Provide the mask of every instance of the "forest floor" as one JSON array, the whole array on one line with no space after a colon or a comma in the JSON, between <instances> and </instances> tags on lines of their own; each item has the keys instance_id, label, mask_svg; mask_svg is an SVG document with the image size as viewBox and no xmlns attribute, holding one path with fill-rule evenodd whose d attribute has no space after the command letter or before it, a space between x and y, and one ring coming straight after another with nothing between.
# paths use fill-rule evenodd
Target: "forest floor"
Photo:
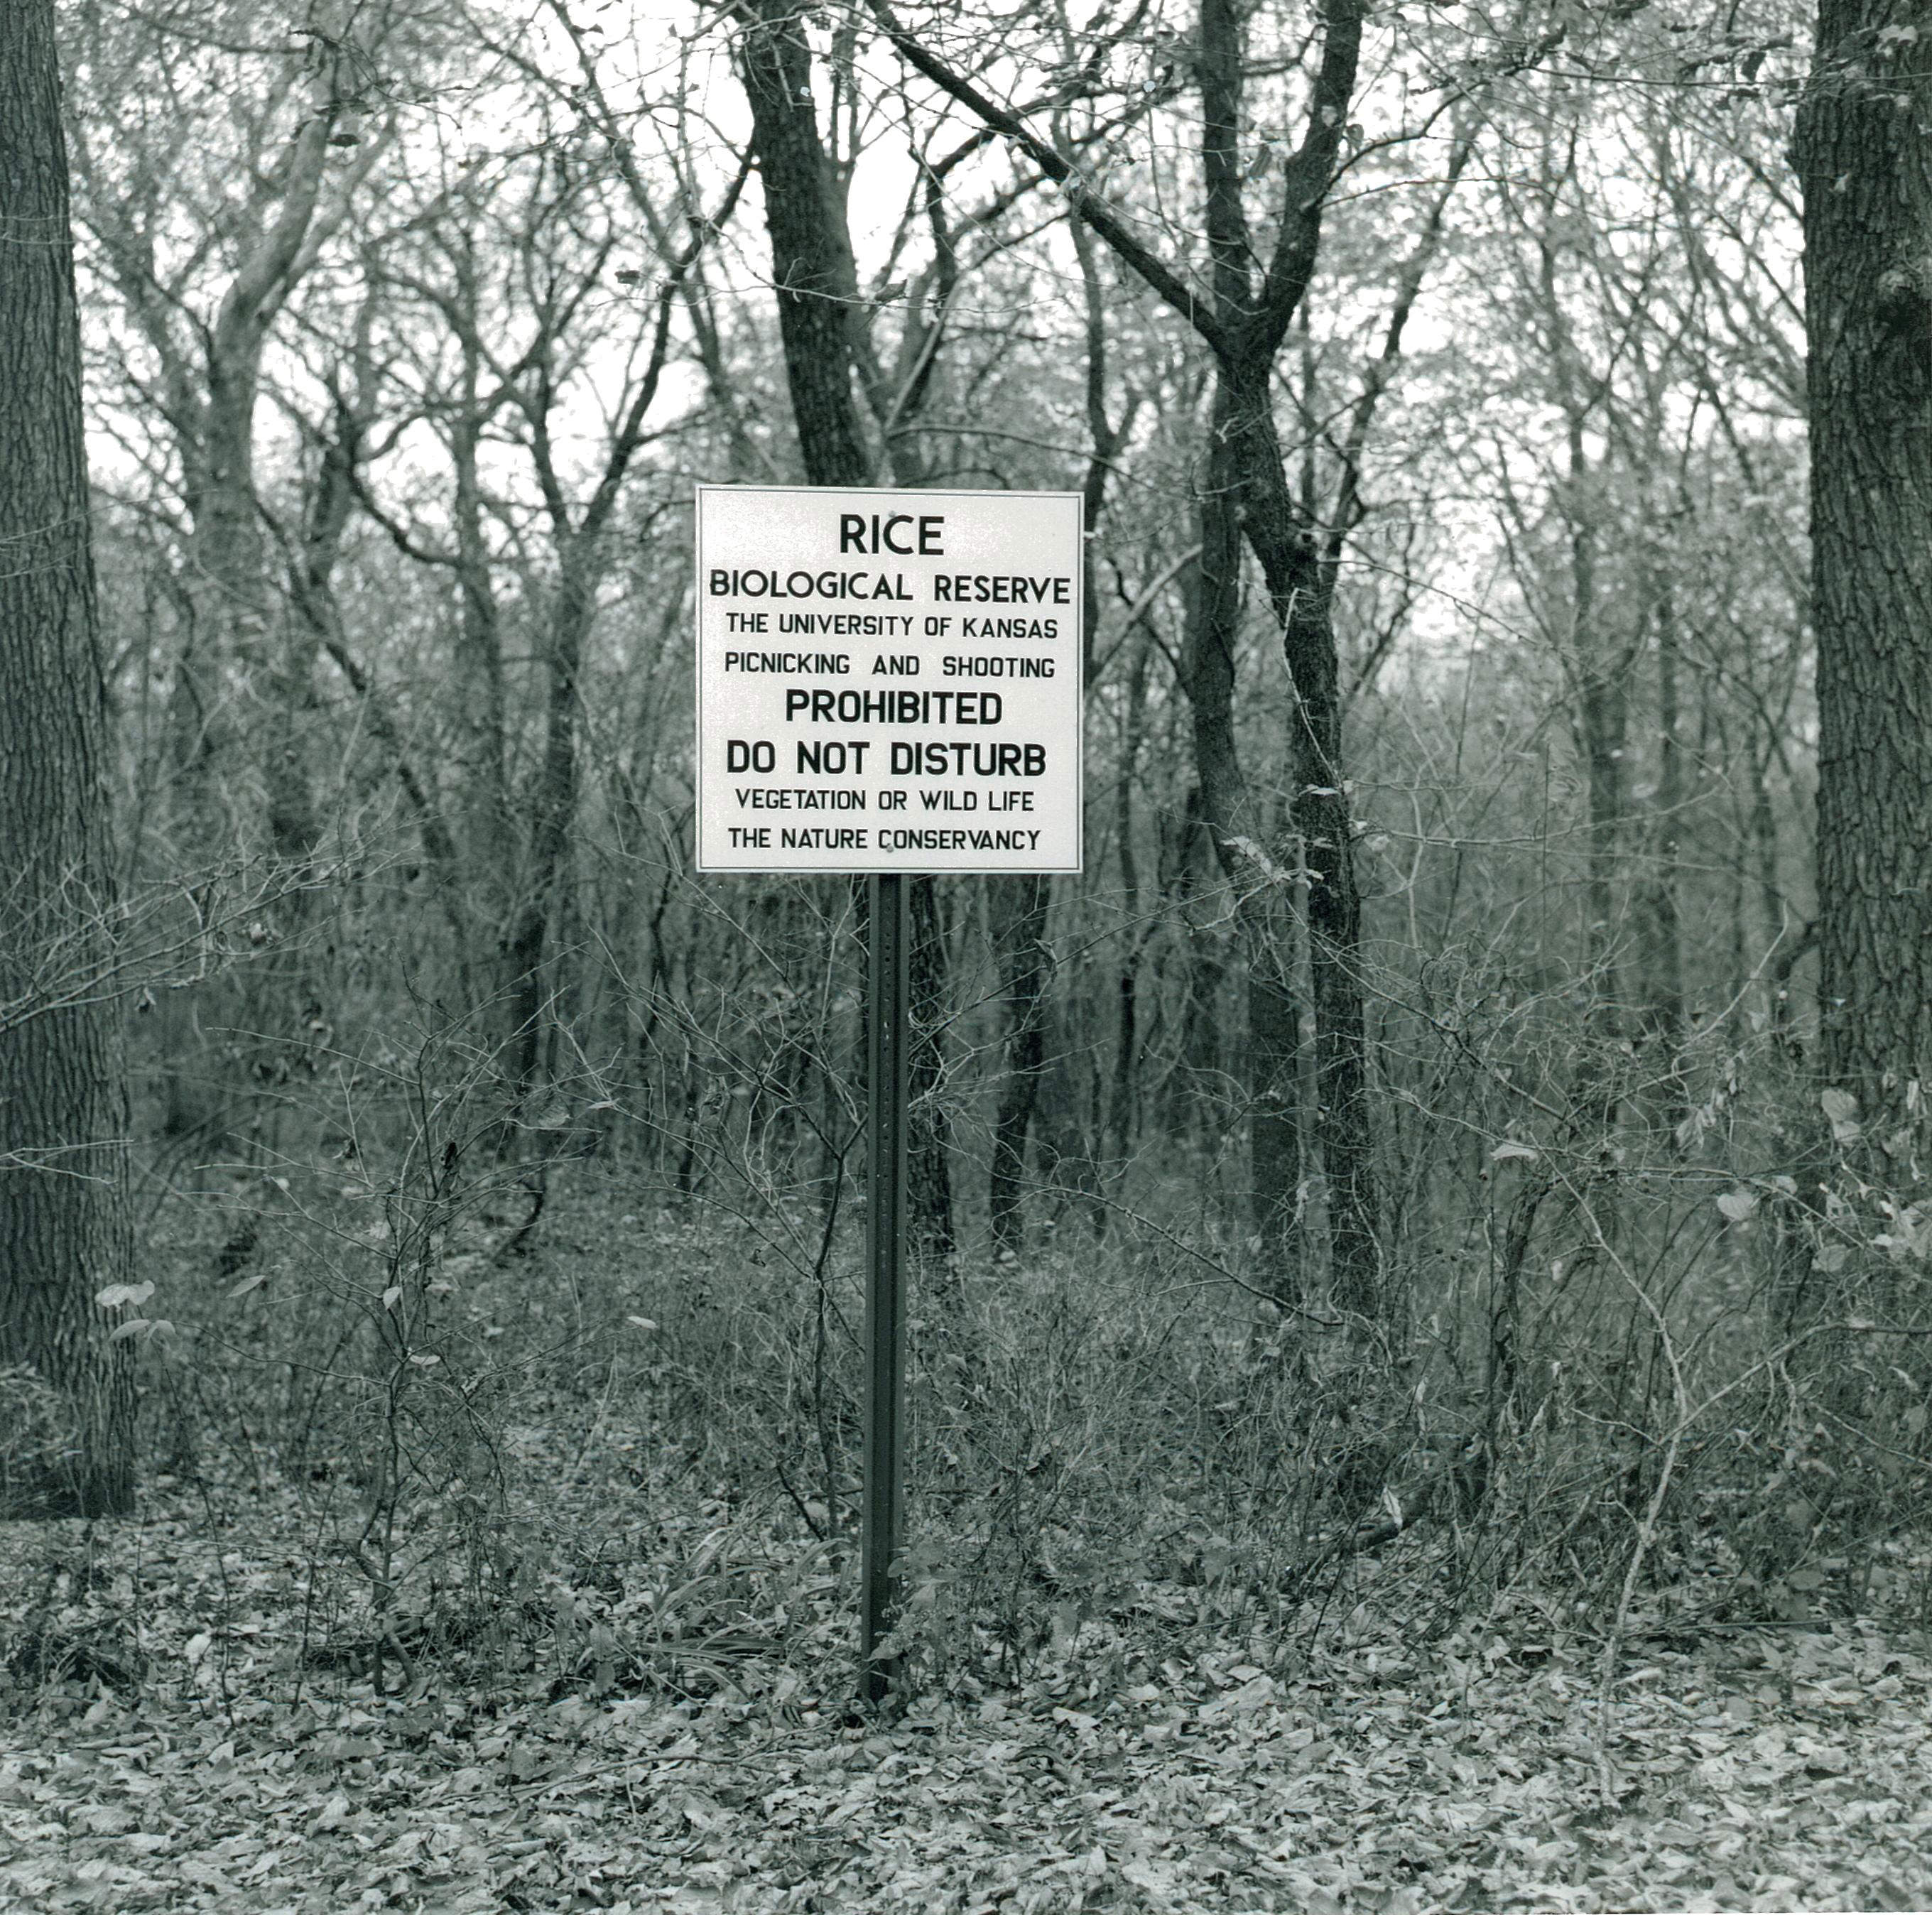
<instances>
[{"instance_id":1,"label":"forest floor","mask_svg":"<svg viewBox=\"0 0 1932 1915\"><path fill-rule=\"evenodd\" d=\"M0 1769L0 1909L296 1910L915 1910L928 1915L1096 1910L1419 1915L1430 1910L1894 1910L1932 1907L1932 1659L1924 1638L1842 1617L1790 1627L1630 1634L1603 1720L1600 1643L1554 1628L1530 1604L1420 1646L1369 1604L1289 1652L1240 1620L1134 1647L1091 1623L1004 1685L961 1678L862 1721L846 1704L848 1578L792 1581L782 1655L753 1628L628 1682L610 1639L589 1632L586 1681L539 1655L494 1685L430 1659L387 1670L392 1695L328 1648L350 1613L319 1608L301 1508L272 1486L230 1513L165 1478L132 1521L0 1530L0 1655L8 1661Z\"/></svg>"}]
</instances>

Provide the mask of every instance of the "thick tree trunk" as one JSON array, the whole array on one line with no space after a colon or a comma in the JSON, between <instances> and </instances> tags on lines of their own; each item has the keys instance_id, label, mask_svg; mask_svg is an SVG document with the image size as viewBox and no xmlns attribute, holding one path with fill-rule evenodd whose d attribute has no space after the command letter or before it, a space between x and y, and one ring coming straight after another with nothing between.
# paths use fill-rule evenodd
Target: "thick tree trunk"
<instances>
[{"instance_id":1,"label":"thick tree trunk","mask_svg":"<svg viewBox=\"0 0 1932 1915\"><path fill-rule=\"evenodd\" d=\"M1255 1224L1272 1282L1285 1299L1295 1301L1302 1262L1295 1236L1301 1213L1300 1009L1293 970L1298 939L1289 899L1272 890L1252 903L1244 915L1247 994L1248 1082L1250 1178Z\"/></svg>"},{"instance_id":2,"label":"thick tree trunk","mask_svg":"<svg viewBox=\"0 0 1932 1915\"><path fill-rule=\"evenodd\" d=\"M1798 119L1793 153L1804 186L1811 469L1813 579L1820 734L1818 817L1822 1031L1826 1072L1887 1135L1917 1106L1932 1067L1932 146L1922 129L1932 107L1932 57L1923 10L1886 0L1821 0L1814 69ZM1889 1175L1906 1175L1906 1163L1894 1157Z\"/></svg>"},{"instance_id":3,"label":"thick tree trunk","mask_svg":"<svg viewBox=\"0 0 1932 1915\"><path fill-rule=\"evenodd\" d=\"M306 623L287 619L272 581L254 473L253 434L264 350L271 326L304 271L304 251L317 212L333 123L332 110L318 112L301 130L291 148L280 208L245 254L206 335L206 392L197 437L184 447L194 524L194 557L200 612L225 656L208 662L216 671L230 661L261 684L270 719L259 749L272 850L298 881L304 876L321 836L306 759L305 735L316 639ZM298 884L290 892L286 909L298 920L306 896ZM203 687L210 710L219 706L219 693Z\"/></svg>"},{"instance_id":4,"label":"thick tree trunk","mask_svg":"<svg viewBox=\"0 0 1932 1915\"><path fill-rule=\"evenodd\" d=\"M1578 1059L1573 1101L1579 1118L1595 1134L1615 1124L1629 1077L1620 1047L1625 1040L1624 962L1618 880L1624 851L1629 701L1628 680L1640 638L1624 643L1618 638L1598 588L1599 502L1594 494L1584 438L1587 408L1565 385L1568 450L1567 484L1561 496L1569 532L1569 657L1576 700L1574 734L1582 767L1586 798L1583 959L1588 1000L1588 1043ZM1565 359L1566 383L1576 375Z\"/></svg>"},{"instance_id":5,"label":"thick tree trunk","mask_svg":"<svg viewBox=\"0 0 1932 1915\"><path fill-rule=\"evenodd\" d=\"M82 416L79 331L52 0L8 0L0 8L0 203L8 242L0 250L0 844L6 846L7 882L0 890L0 1373L30 1369L63 1400L59 1427L34 1443L18 1378L0 1385L0 1514L94 1514L124 1511L132 1504L132 1385L128 1345L107 1342L96 1292L127 1280L132 1260L124 1156L128 1119L119 1010L113 991L115 881Z\"/></svg>"}]
</instances>

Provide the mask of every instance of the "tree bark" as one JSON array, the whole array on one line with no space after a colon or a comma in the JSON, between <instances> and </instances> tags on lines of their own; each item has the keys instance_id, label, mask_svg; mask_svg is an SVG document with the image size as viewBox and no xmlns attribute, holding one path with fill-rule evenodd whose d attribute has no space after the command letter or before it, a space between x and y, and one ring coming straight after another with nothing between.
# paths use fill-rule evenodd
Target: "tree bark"
<instances>
[{"instance_id":1,"label":"tree bark","mask_svg":"<svg viewBox=\"0 0 1932 1915\"><path fill-rule=\"evenodd\" d=\"M1792 153L1804 185L1814 599L1820 739L1818 809L1821 1023L1826 1073L1888 1134L1913 1110L1932 1067L1932 146L1922 130L1932 106L1932 55L1922 9L1884 0L1821 0L1813 69L1798 119Z\"/></svg>"},{"instance_id":2,"label":"tree bark","mask_svg":"<svg viewBox=\"0 0 1932 1915\"><path fill-rule=\"evenodd\" d=\"M29 1368L63 1397L73 1445L0 1448L0 1514L103 1514L131 1507L133 1396L130 1346L108 1341L95 1292L128 1279L132 1255L126 1181L127 1089L114 972L116 905L103 679L99 656L67 164L51 0L8 0L0 8L0 843L7 847L8 882L0 891L0 1372ZM13 1439L23 1423L15 1384L0 1405Z\"/></svg>"},{"instance_id":3,"label":"tree bark","mask_svg":"<svg viewBox=\"0 0 1932 1915\"><path fill-rule=\"evenodd\" d=\"M745 0L740 68L752 116L788 383L807 481L814 485L858 487L873 482L872 463L866 450L852 385L851 317L856 278L843 210L819 131L812 84L812 59L797 0Z\"/></svg>"}]
</instances>

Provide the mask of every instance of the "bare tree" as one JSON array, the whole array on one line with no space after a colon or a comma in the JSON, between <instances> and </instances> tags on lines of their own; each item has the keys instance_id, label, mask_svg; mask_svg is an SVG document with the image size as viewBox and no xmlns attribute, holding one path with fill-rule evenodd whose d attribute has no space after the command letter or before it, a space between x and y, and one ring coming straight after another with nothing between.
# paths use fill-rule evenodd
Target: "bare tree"
<instances>
[{"instance_id":1,"label":"bare tree","mask_svg":"<svg viewBox=\"0 0 1932 1915\"><path fill-rule=\"evenodd\" d=\"M1330 1186L1331 1270L1339 1301L1363 1321L1385 1321L1393 1300L1384 1293L1370 1118L1360 922L1342 747L1343 697L1332 611L1338 553L1289 487L1270 388L1276 356L1307 293L1318 261L1324 206L1342 158L1366 11L1355 0L1336 0L1324 10L1300 141L1282 161L1273 248L1259 259L1244 200L1247 12L1228 0L1202 0L1195 59L1202 103L1203 219L1210 263L1208 289L1150 250L1135 227L1069 157L908 30L883 0L870 0L873 14L909 65L1015 145L1066 194L1071 210L1159 297L1190 323L1214 356L1216 379L1201 531L1204 608L1190 649L1190 695L1193 698L1204 806L1216 845L1238 885L1256 890L1280 882L1232 748L1232 634L1242 542L1256 555L1280 631L1297 706L1286 749L1293 825L1306 872L1322 1151ZM1261 993L1264 1032L1293 1028L1288 1002L1276 987ZM1289 1110L1273 1067L1260 1113L1265 1138ZM1285 1141L1264 1147L1261 1168L1274 1185L1294 1152ZM1265 1214L1286 1199L1272 1187L1258 1196Z\"/></svg>"}]
</instances>

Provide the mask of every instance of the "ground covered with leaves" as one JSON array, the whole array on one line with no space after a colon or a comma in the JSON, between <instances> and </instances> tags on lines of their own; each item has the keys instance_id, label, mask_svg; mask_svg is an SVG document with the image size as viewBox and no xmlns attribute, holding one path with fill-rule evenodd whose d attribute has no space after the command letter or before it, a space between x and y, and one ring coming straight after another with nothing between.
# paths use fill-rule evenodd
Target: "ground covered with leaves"
<instances>
[{"instance_id":1,"label":"ground covered with leaves","mask_svg":"<svg viewBox=\"0 0 1932 1915\"><path fill-rule=\"evenodd\" d=\"M304 1512L272 1492L240 1523L168 1487L125 1524L17 1526L4 1535L8 1724L0 1775L0 1907L40 1910L622 1910L1304 1911L1915 1909L1932 1906L1932 1662L1921 1639L1843 1617L1774 1628L1632 1630L1604 1691L1602 1643L1521 1592L1486 1619L1422 1644L1374 1598L1291 1640L1239 1614L1204 1628L1198 1592L1165 1592L1169 1610L1193 1603L1194 1625L1165 1632L1088 1619L1001 1681L962 1672L865 1717L849 1704L849 1583L819 1545L761 1544L696 1505L682 1538L655 1528L655 1570L578 1586L552 1577L484 1664L478 1645L374 1631L303 1554Z\"/></svg>"}]
</instances>

